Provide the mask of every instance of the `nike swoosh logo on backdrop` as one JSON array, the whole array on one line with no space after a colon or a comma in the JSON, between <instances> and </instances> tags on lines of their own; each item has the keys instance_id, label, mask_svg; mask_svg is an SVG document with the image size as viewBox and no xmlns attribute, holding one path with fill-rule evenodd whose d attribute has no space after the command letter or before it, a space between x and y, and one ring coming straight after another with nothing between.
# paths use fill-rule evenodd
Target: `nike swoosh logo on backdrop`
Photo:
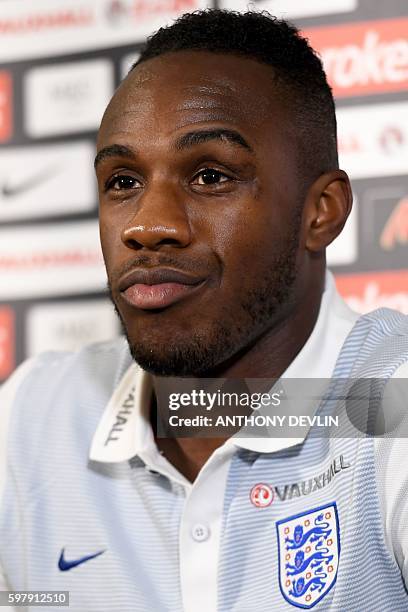
<instances>
[{"instance_id":1,"label":"nike swoosh logo on backdrop","mask_svg":"<svg viewBox=\"0 0 408 612\"><path fill-rule=\"evenodd\" d=\"M61 571L67 571L86 562L95 558L103 554L105 550L100 551L94 554L88 555L75 560L65 560L65 549L62 549L60 557L58 562L58 566Z\"/></svg>"},{"instance_id":2,"label":"nike swoosh logo on backdrop","mask_svg":"<svg viewBox=\"0 0 408 612\"><path fill-rule=\"evenodd\" d=\"M10 185L6 183L2 185L1 190L1 195L5 198L10 198L18 196L34 188L53 177L55 172L55 168L47 168L41 172L19 183L14 185Z\"/></svg>"}]
</instances>

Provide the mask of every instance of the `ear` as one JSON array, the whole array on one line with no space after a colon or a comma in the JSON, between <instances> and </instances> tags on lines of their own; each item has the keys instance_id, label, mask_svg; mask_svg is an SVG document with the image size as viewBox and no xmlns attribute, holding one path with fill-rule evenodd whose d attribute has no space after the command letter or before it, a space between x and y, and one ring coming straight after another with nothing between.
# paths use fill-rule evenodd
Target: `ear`
<instances>
[{"instance_id":1,"label":"ear","mask_svg":"<svg viewBox=\"0 0 408 612\"><path fill-rule=\"evenodd\" d=\"M309 190L305 200L304 215L305 246L308 251L317 252L325 249L341 232L344 226L352 207L352 192L349 178L343 170L336 170L321 175L313 184Z\"/></svg>"}]
</instances>

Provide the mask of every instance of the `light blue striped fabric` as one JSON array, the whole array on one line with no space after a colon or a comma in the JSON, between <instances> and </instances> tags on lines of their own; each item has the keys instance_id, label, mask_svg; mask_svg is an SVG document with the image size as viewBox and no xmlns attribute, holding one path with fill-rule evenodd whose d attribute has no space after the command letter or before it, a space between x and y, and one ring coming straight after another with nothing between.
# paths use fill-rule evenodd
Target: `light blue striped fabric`
<instances>
[{"instance_id":1,"label":"light blue striped fabric","mask_svg":"<svg viewBox=\"0 0 408 612\"><path fill-rule=\"evenodd\" d=\"M91 439L111 394L131 362L125 340L92 346L76 354L45 354L19 389L11 417L8 453L8 478L0 514L0 562L13 589L70 590L72 611L80 612L182 612L178 552L179 527L184 503L183 487L147 470L138 458L119 464L88 463ZM386 548L377 493L372 439L319 437L313 430L303 445L265 455L239 449L234 456L226 485L219 573L219 612L264 612L296 610L285 598L279 585L278 522L327 505L337 506L341 550L336 582L312 609L335 612L408 611L408 598L398 566ZM408 317L383 309L359 319L345 343L337 362L334 379L365 376L390 378L399 365L408 360ZM333 459L341 456L350 467L337 474L326 487L286 501L276 500L264 509L250 503L249 492L256 482L278 487L314 478L329 468ZM87 554L106 551L76 571L60 572L57 563L63 547L68 558L79 558ZM334 410L333 400L322 405L321 415Z\"/></svg>"}]
</instances>

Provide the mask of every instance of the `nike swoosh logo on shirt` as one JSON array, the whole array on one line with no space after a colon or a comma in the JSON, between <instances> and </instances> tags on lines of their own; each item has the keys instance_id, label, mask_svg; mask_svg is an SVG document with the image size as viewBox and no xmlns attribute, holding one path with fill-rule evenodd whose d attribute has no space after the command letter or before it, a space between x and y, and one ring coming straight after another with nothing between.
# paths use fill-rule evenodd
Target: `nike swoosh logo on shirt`
<instances>
[{"instance_id":1,"label":"nike swoosh logo on shirt","mask_svg":"<svg viewBox=\"0 0 408 612\"><path fill-rule=\"evenodd\" d=\"M94 554L88 555L75 560L65 560L65 549L62 549L60 557L58 562L58 566L61 571L67 571L86 562L95 558L99 556L105 552L105 550L100 551Z\"/></svg>"}]
</instances>

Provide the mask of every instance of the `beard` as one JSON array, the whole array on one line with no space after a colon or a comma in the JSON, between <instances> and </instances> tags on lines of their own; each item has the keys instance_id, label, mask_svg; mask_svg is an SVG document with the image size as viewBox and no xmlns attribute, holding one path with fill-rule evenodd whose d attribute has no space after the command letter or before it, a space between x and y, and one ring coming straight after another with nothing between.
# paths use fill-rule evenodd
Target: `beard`
<instances>
[{"instance_id":1,"label":"beard","mask_svg":"<svg viewBox=\"0 0 408 612\"><path fill-rule=\"evenodd\" d=\"M110 284L108 286L110 296L121 323L123 332L127 339L132 357L143 369L157 376L200 377L214 377L225 368L226 364L236 359L253 345L261 337L280 321L291 305L297 276L297 254L299 242L301 211L297 210L296 216L285 239L281 243L281 252L276 254L265 264L256 287L240 294L239 302L221 309L216 319L207 324L203 328L186 332L181 330L170 338L160 340L142 333L137 341L132 341L122 317L115 302Z\"/></svg>"}]
</instances>

